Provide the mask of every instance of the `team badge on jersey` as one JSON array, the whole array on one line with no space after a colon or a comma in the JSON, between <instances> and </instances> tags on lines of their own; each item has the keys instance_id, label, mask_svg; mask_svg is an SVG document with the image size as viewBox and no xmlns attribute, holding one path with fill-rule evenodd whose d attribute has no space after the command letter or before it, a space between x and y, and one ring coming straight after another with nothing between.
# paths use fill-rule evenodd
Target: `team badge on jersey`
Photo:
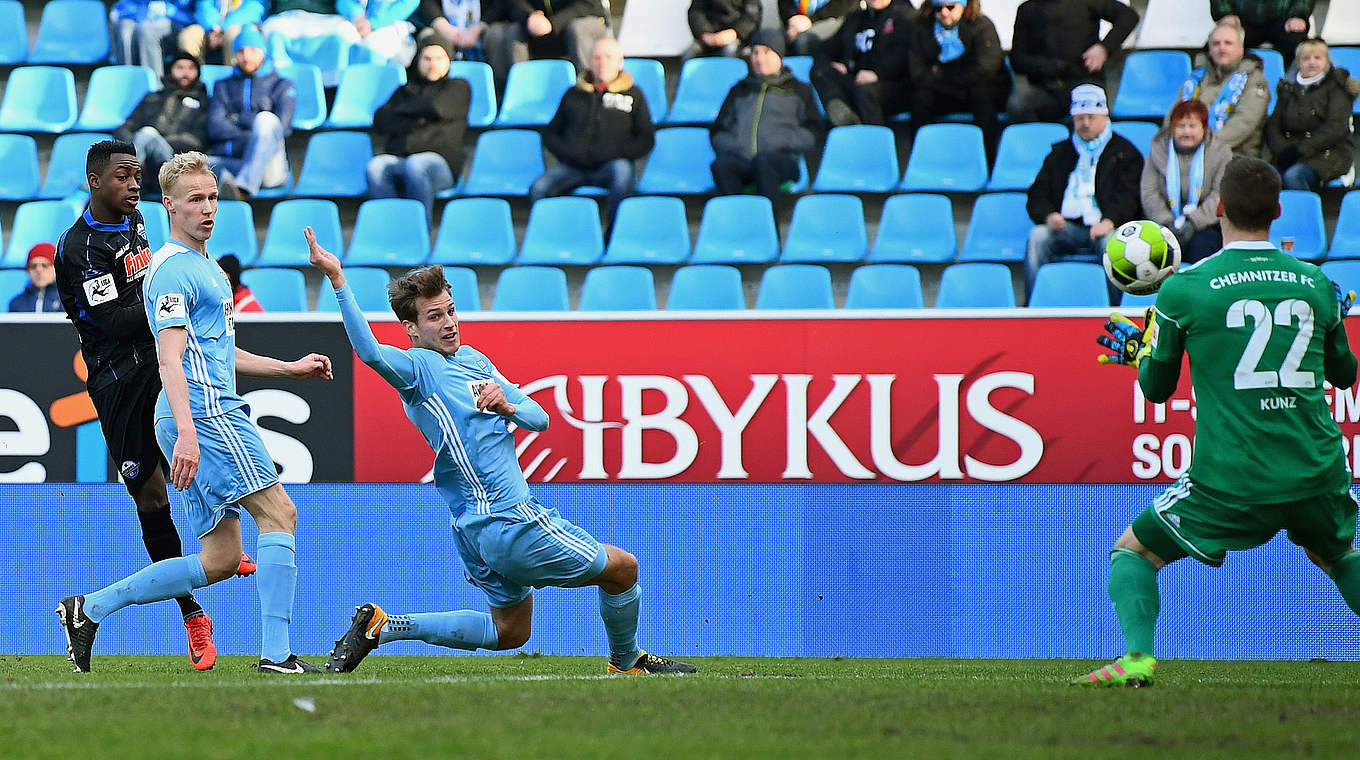
<instances>
[{"instance_id":1,"label":"team badge on jersey","mask_svg":"<svg viewBox=\"0 0 1360 760\"><path fill-rule=\"evenodd\" d=\"M173 318L184 318L186 315L183 294L170 293L162 295L158 300L155 312L157 321Z\"/></svg>"},{"instance_id":2,"label":"team badge on jersey","mask_svg":"<svg viewBox=\"0 0 1360 760\"><path fill-rule=\"evenodd\" d=\"M105 273L84 282L83 286L88 304L92 307L115 300L119 296L112 273Z\"/></svg>"}]
</instances>

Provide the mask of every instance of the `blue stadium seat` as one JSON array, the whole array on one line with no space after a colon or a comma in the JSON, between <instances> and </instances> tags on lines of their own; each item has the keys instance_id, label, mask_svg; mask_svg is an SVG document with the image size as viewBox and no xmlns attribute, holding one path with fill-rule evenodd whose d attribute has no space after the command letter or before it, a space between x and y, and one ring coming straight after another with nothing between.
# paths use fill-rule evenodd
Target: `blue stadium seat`
<instances>
[{"instance_id":1,"label":"blue stadium seat","mask_svg":"<svg viewBox=\"0 0 1360 760\"><path fill-rule=\"evenodd\" d=\"M1336 225L1328 254L1328 258L1360 258L1360 191L1351 191L1344 196L1336 219Z\"/></svg>"},{"instance_id":2,"label":"blue stadium seat","mask_svg":"<svg viewBox=\"0 0 1360 760\"><path fill-rule=\"evenodd\" d=\"M266 312L307 312L307 298L304 274L296 269L284 268L256 268L243 271L241 275L242 284L249 288Z\"/></svg>"},{"instance_id":3,"label":"blue stadium seat","mask_svg":"<svg viewBox=\"0 0 1360 760\"><path fill-rule=\"evenodd\" d=\"M702 57L692 59L683 63L676 91L666 123L673 124L711 124L716 117L723 101L733 86L749 74L748 64L742 59L722 57Z\"/></svg>"},{"instance_id":4,"label":"blue stadium seat","mask_svg":"<svg viewBox=\"0 0 1360 760\"><path fill-rule=\"evenodd\" d=\"M590 269L587 273L582 287L579 310L584 311L639 311L656 310L655 283L651 269L641 266L601 266Z\"/></svg>"},{"instance_id":5,"label":"blue stadium seat","mask_svg":"<svg viewBox=\"0 0 1360 760\"><path fill-rule=\"evenodd\" d=\"M15 201L25 201L39 197L39 168L36 142L31 136L14 134L0 134L0 166L5 167L0 173L0 200Z\"/></svg>"},{"instance_id":6,"label":"blue stadium seat","mask_svg":"<svg viewBox=\"0 0 1360 760\"><path fill-rule=\"evenodd\" d=\"M319 128L326 120L326 103L320 70L316 65L305 63L296 63L291 65L278 67L277 71L280 76L294 83L296 87L295 109L291 125L293 129L310 131Z\"/></svg>"},{"instance_id":7,"label":"blue stadium seat","mask_svg":"<svg viewBox=\"0 0 1360 760\"><path fill-rule=\"evenodd\" d=\"M430 263L468 265L505 265L512 261L517 251L510 204L502 198L458 198L445 204Z\"/></svg>"},{"instance_id":8,"label":"blue stadium seat","mask_svg":"<svg viewBox=\"0 0 1360 760\"><path fill-rule=\"evenodd\" d=\"M1248 51L1258 56L1263 62L1263 73L1268 85L1269 99L1268 113L1273 111L1276 104L1276 86L1283 77L1285 73L1284 59L1279 51L1272 49L1253 48Z\"/></svg>"},{"instance_id":9,"label":"blue stadium seat","mask_svg":"<svg viewBox=\"0 0 1360 760\"><path fill-rule=\"evenodd\" d=\"M1051 148L1054 143L1067 139L1069 130L1065 125L1052 123L1026 123L1007 125L1001 136L995 166L987 186L988 191L1027 190L1032 184Z\"/></svg>"},{"instance_id":10,"label":"blue stadium seat","mask_svg":"<svg viewBox=\"0 0 1360 760\"><path fill-rule=\"evenodd\" d=\"M17 0L0 0L0 28L7 31L0 35L0 65L8 66L24 63L28 56L28 40L23 5Z\"/></svg>"},{"instance_id":11,"label":"blue stadium seat","mask_svg":"<svg viewBox=\"0 0 1360 760\"><path fill-rule=\"evenodd\" d=\"M1347 69L1353 77L1360 77L1360 47L1332 47L1329 51L1334 67ZM1360 114L1360 99L1357 99L1353 107L1353 114Z\"/></svg>"},{"instance_id":12,"label":"blue stadium seat","mask_svg":"<svg viewBox=\"0 0 1360 760\"><path fill-rule=\"evenodd\" d=\"M815 192L891 192L897 183L899 175L896 144L892 130L884 126L864 125L834 127L828 134L818 173L812 187Z\"/></svg>"},{"instance_id":13,"label":"blue stadium seat","mask_svg":"<svg viewBox=\"0 0 1360 760\"><path fill-rule=\"evenodd\" d=\"M499 275L492 304L492 311L567 311L570 307L565 272L557 267L534 266L504 268Z\"/></svg>"},{"instance_id":14,"label":"blue stadium seat","mask_svg":"<svg viewBox=\"0 0 1360 760\"><path fill-rule=\"evenodd\" d=\"M1111 125L1114 131L1130 141L1140 152L1145 158L1149 153L1153 138L1160 127L1161 124L1143 121L1112 121Z\"/></svg>"},{"instance_id":15,"label":"blue stadium seat","mask_svg":"<svg viewBox=\"0 0 1360 760\"><path fill-rule=\"evenodd\" d=\"M294 178L291 165L291 161L287 165L287 172L285 180L282 184L275 187L263 187L253 196L253 200L261 200L285 198L291 195L294 182Z\"/></svg>"},{"instance_id":16,"label":"blue stadium seat","mask_svg":"<svg viewBox=\"0 0 1360 760\"><path fill-rule=\"evenodd\" d=\"M30 281L26 270L12 269L0 270L0 308L7 309L10 301L27 287Z\"/></svg>"},{"instance_id":17,"label":"blue stadium seat","mask_svg":"<svg viewBox=\"0 0 1360 760\"><path fill-rule=\"evenodd\" d=\"M755 304L755 309L835 309L830 273L825 266L813 264L781 264L769 267L763 272Z\"/></svg>"},{"instance_id":18,"label":"blue stadium seat","mask_svg":"<svg viewBox=\"0 0 1360 760\"><path fill-rule=\"evenodd\" d=\"M609 243L602 261L607 264L681 264L689 257L691 249L685 205L679 198L667 196L637 196L624 199L618 208Z\"/></svg>"},{"instance_id":19,"label":"blue stadium seat","mask_svg":"<svg viewBox=\"0 0 1360 760\"><path fill-rule=\"evenodd\" d=\"M901 187L905 191L936 191L969 192L982 190L988 179L988 166L980 127L972 124L937 123L924 126L917 132Z\"/></svg>"},{"instance_id":20,"label":"blue stadium seat","mask_svg":"<svg viewBox=\"0 0 1360 760\"><path fill-rule=\"evenodd\" d=\"M496 129L483 132L479 137L461 193L468 195L526 196L530 186L545 171L540 134L532 130Z\"/></svg>"},{"instance_id":21,"label":"blue stadium seat","mask_svg":"<svg viewBox=\"0 0 1360 760\"><path fill-rule=\"evenodd\" d=\"M113 130L121 126L146 94L160 87L152 71L146 67L129 65L115 65L97 68L92 72L87 86L85 100L75 127L80 130Z\"/></svg>"},{"instance_id":22,"label":"blue stadium seat","mask_svg":"<svg viewBox=\"0 0 1360 760\"><path fill-rule=\"evenodd\" d=\"M589 265L598 262L602 255L604 246L597 201L587 198L568 196L541 199L534 204L531 210L518 260L519 264L562 265Z\"/></svg>"},{"instance_id":23,"label":"blue stadium seat","mask_svg":"<svg viewBox=\"0 0 1360 760\"><path fill-rule=\"evenodd\" d=\"M862 203L859 196L844 194L805 195L796 202L780 261L784 263L851 263L863 260L869 250Z\"/></svg>"},{"instance_id":24,"label":"blue stadium seat","mask_svg":"<svg viewBox=\"0 0 1360 760\"><path fill-rule=\"evenodd\" d=\"M979 196L975 199L968 230L958 261L1020 262L1024 260L1028 236L1034 226L1026 209L1027 196L1023 193L993 193Z\"/></svg>"},{"instance_id":25,"label":"blue stadium seat","mask_svg":"<svg viewBox=\"0 0 1360 760\"><path fill-rule=\"evenodd\" d=\"M210 96L212 95L216 83L231 76L235 66L220 64L209 64L205 63L200 66L200 79L204 84ZM282 69L292 67L279 67Z\"/></svg>"},{"instance_id":26,"label":"blue stadium seat","mask_svg":"<svg viewBox=\"0 0 1360 760\"><path fill-rule=\"evenodd\" d=\"M1140 50L1130 53L1126 58L1121 76L1119 89L1115 95L1111 109L1111 117L1117 119L1154 118L1162 120L1179 98L1180 89L1191 73L1191 59L1185 52L1170 50Z\"/></svg>"},{"instance_id":27,"label":"blue stadium seat","mask_svg":"<svg viewBox=\"0 0 1360 760\"><path fill-rule=\"evenodd\" d=\"M775 259L779 251L779 240L770 201L763 196L734 195L713 197L706 203L696 238L692 262L697 264L708 263L730 264L751 263L768 263Z\"/></svg>"},{"instance_id":28,"label":"blue stadium seat","mask_svg":"<svg viewBox=\"0 0 1360 760\"><path fill-rule=\"evenodd\" d=\"M1354 290L1360 293L1360 260L1352 260L1326 261L1320 265L1322 272L1343 290Z\"/></svg>"},{"instance_id":29,"label":"blue stadium seat","mask_svg":"<svg viewBox=\"0 0 1360 760\"><path fill-rule=\"evenodd\" d=\"M951 262L956 258L958 246L952 203L947 196L935 194L902 194L890 196L883 205L875 239L868 258L872 262L901 262L942 263Z\"/></svg>"},{"instance_id":30,"label":"blue stadium seat","mask_svg":"<svg viewBox=\"0 0 1360 760\"><path fill-rule=\"evenodd\" d=\"M54 0L44 5L36 40L28 62L36 63L98 65L109 59L110 41L108 8L98 0Z\"/></svg>"},{"instance_id":31,"label":"blue stadium seat","mask_svg":"<svg viewBox=\"0 0 1360 760\"><path fill-rule=\"evenodd\" d=\"M666 306L667 310L740 310L746 308L741 273L736 267L724 265L692 265L678 268L673 274Z\"/></svg>"},{"instance_id":32,"label":"blue stadium seat","mask_svg":"<svg viewBox=\"0 0 1360 760\"><path fill-rule=\"evenodd\" d=\"M254 263L258 255L258 244L256 236L253 208L248 201L219 201L217 213L212 235L207 242L207 250L212 257L218 258L229 253L237 256L244 267Z\"/></svg>"},{"instance_id":33,"label":"blue stadium seat","mask_svg":"<svg viewBox=\"0 0 1360 760\"><path fill-rule=\"evenodd\" d=\"M390 278L386 270L378 267L346 266L344 270L345 279L361 309L366 312L387 312L390 308L387 288ZM330 313L339 312L339 305L335 293L328 280L323 280L318 292L318 297L315 311Z\"/></svg>"},{"instance_id":34,"label":"blue stadium seat","mask_svg":"<svg viewBox=\"0 0 1360 760\"><path fill-rule=\"evenodd\" d=\"M367 199L360 206L352 232L352 238L345 257L345 263L359 266L378 266L409 267L423 264L430 255L430 229L423 202L408 198Z\"/></svg>"},{"instance_id":35,"label":"blue stadium seat","mask_svg":"<svg viewBox=\"0 0 1360 760\"><path fill-rule=\"evenodd\" d=\"M335 87L340 81L343 70L349 66L351 43L335 35L326 34L311 36L287 36L276 31L265 40L269 59L277 66L288 66L304 63L314 65L320 70L324 87Z\"/></svg>"},{"instance_id":36,"label":"blue stadium seat","mask_svg":"<svg viewBox=\"0 0 1360 760\"><path fill-rule=\"evenodd\" d=\"M1109 292L1102 264L1072 261L1048 262L1041 266L1036 274L1034 288L1027 305L1036 308L1089 307L1105 307L1109 305Z\"/></svg>"},{"instance_id":37,"label":"blue stadium seat","mask_svg":"<svg viewBox=\"0 0 1360 760\"><path fill-rule=\"evenodd\" d=\"M1013 308L1016 304L1010 270L1005 264L973 262L953 264L945 268L941 277L935 308Z\"/></svg>"},{"instance_id":38,"label":"blue stadium seat","mask_svg":"<svg viewBox=\"0 0 1360 760\"><path fill-rule=\"evenodd\" d=\"M344 247L338 208L334 201L323 199L291 199L277 203L271 211L264 244L257 262L257 266L308 266L308 247L302 232L306 226L311 226L314 230L318 243L329 252L343 259Z\"/></svg>"},{"instance_id":39,"label":"blue stadium seat","mask_svg":"<svg viewBox=\"0 0 1360 760\"><path fill-rule=\"evenodd\" d=\"M471 100L469 108L468 123L470 127L488 127L494 122L497 114L497 99L494 82L493 73L489 64L482 61L453 61L450 65L449 78L464 78L469 84L471 91Z\"/></svg>"},{"instance_id":40,"label":"blue stadium seat","mask_svg":"<svg viewBox=\"0 0 1360 760\"><path fill-rule=\"evenodd\" d=\"M574 66L568 61L557 59L519 61L511 66L507 79L505 92L496 124L505 127L545 126L554 115L564 92L576 82L576 72Z\"/></svg>"},{"instance_id":41,"label":"blue stadium seat","mask_svg":"<svg viewBox=\"0 0 1360 760\"><path fill-rule=\"evenodd\" d=\"M674 127L657 130L655 146L649 156L637 187L638 193L651 194L702 194L715 192L714 182L710 166L715 157L708 130L700 127Z\"/></svg>"},{"instance_id":42,"label":"blue stadium seat","mask_svg":"<svg viewBox=\"0 0 1360 760\"><path fill-rule=\"evenodd\" d=\"M1125 307L1146 308L1155 304L1156 298L1156 293L1141 295L1136 295L1121 291L1119 307L1123 308Z\"/></svg>"},{"instance_id":43,"label":"blue stadium seat","mask_svg":"<svg viewBox=\"0 0 1360 760\"><path fill-rule=\"evenodd\" d=\"M914 266L905 264L870 264L855 268L851 276L845 305L846 309L918 308L925 306L919 270Z\"/></svg>"},{"instance_id":44,"label":"blue stadium seat","mask_svg":"<svg viewBox=\"0 0 1360 760\"><path fill-rule=\"evenodd\" d=\"M60 237L74 222L81 212L67 202L56 200L40 200L23 203L17 207L6 252L0 263L0 268L21 268L25 266L27 254L32 246L40 242L56 243Z\"/></svg>"},{"instance_id":45,"label":"blue stadium seat","mask_svg":"<svg viewBox=\"0 0 1360 760\"><path fill-rule=\"evenodd\" d=\"M347 67L343 70L333 105L324 125L331 129L368 129L372 127L374 114L378 108L385 104L395 90L403 84L404 74L398 66L386 64L366 64Z\"/></svg>"},{"instance_id":46,"label":"blue stadium seat","mask_svg":"<svg viewBox=\"0 0 1360 760\"><path fill-rule=\"evenodd\" d=\"M317 133L311 136L307 145L302 169L292 194L302 197L357 197L366 195L368 191L366 167L373 154L371 139L367 132L338 131Z\"/></svg>"},{"instance_id":47,"label":"blue stadium seat","mask_svg":"<svg viewBox=\"0 0 1360 760\"><path fill-rule=\"evenodd\" d=\"M169 238L170 233L169 224L169 216L163 204L158 201L142 200L137 205L138 209L142 214L144 221L146 237L151 251L155 253Z\"/></svg>"},{"instance_id":48,"label":"blue stadium seat","mask_svg":"<svg viewBox=\"0 0 1360 760\"><path fill-rule=\"evenodd\" d=\"M59 133L66 131L74 125L77 115L74 76L69 69L48 66L29 66L12 69L5 84L3 101L0 105L0 131Z\"/></svg>"},{"instance_id":49,"label":"blue stadium seat","mask_svg":"<svg viewBox=\"0 0 1360 760\"><path fill-rule=\"evenodd\" d=\"M808 55L797 55L795 56L784 56L783 62L797 80L809 85L813 92L813 98L818 108L819 114L825 116L825 110L816 87L812 85L810 76L814 63L813 57Z\"/></svg>"},{"instance_id":50,"label":"blue stadium seat","mask_svg":"<svg viewBox=\"0 0 1360 760\"><path fill-rule=\"evenodd\" d=\"M1327 248L1325 226L1320 197L1316 193L1294 190L1283 190L1280 195L1281 215L1272 225L1270 239L1276 246L1280 246L1283 238L1294 237L1294 247L1292 254L1297 258L1310 261L1322 258Z\"/></svg>"},{"instance_id":51,"label":"blue stadium seat","mask_svg":"<svg viewBox=\"0 0 1360 760\"><path fill-rule=\"evenodd\" d=\"M47 167L47 173L38 197L49 199L57 199L64 198L85 186L87 179L85 168L89 147L97 142L112 139L112 135L107 133L66 133L58 136L54 141Z\"/></svg>"},{"instance_id":52,"label":"blue stadium seat","mask_svg":"<svg viewBox=\"0 0 1360 760\"><path fill-rule=\"evenodd\" d=\"M454 266L444 268L445 277L450 286L450 292L455 304L455 308L460 312L481 311L481 303L476 271L467 267Z\"/></svg>"},{"instance_id":53,"label":"blue stadium seat","mask_svg":"<svg viewBox=\"0 0 1360 760\"><path fill-rule=\"evenodd\" d=\"M632 75L635 83L643 92L653 123L659 124L664 122L669 109L666 93L664 68L660 61L646 58L624 58L624 69Z\"/></svg>"}]
</instances>

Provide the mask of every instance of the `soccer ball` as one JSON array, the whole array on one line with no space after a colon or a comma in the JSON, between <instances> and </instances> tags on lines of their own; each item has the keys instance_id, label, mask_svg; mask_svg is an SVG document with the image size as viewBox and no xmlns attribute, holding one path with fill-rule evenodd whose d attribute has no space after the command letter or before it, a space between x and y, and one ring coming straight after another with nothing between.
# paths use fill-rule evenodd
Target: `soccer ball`
<instances>
[{"instance_id":1,"label":"soccer ball","mask_svg":"<svg viewBox=\"0 0 1360 760\"><path fill-rule=\"evenodd\" d=\"M1181 252L1178 240L1172 232L1154 221L1140 220L1127 223L1119 227L1106 246L1103 257L1103 263L1108 279L1121 290L1136 295L1144 295L1156 292L1162 283L1176 271L1181 262Z\"/></svg>"}]
</instances>

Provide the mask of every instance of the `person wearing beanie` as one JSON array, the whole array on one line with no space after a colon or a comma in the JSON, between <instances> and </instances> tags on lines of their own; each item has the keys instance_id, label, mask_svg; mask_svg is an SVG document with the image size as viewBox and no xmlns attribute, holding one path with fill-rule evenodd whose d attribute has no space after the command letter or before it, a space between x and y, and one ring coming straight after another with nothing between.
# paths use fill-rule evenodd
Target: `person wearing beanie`
<instances>
[{"instance_id":1,"label":"person wearing beanie","mask_svg":"<svg viewBox=\"0 0 1360 760\"><path fill-rule=\"evenodd\" d=\"M201 61L208 61L210 57L213 62L230 64L235 37L246 27L259 25L264 18L266 3L262 0L199 0L195 5L194 22L179 33L178 39L179 47Z\"/></svg>"},{"instance_id":2,"label":"person wearing beanie","mask_svg":"<svg viewBox=\"0 0 1360 760\"><path fill-rule=\"evenodd\" d=\"M207 138L205 125L210 98L200 78L200 67L197 59L186 51L176 51L161 89L146 94L124 123L113 132L116 139L133 143L142 162L142 193L144 197L160 196L158 173L160 166L178 152L203 149Z\"/></svg>"},{"instance_id":3,"label":"person wearing beanie","mask_svg":"<svg viewBox=\"0 0 1360 760\"><path fill-rule=\"evenodd\" d=\"M136 64L150 69L159 80L164 76L166 48L185 27L193 21L193 0L116 0L109 15L112 28L111 51L115 64Z\"/></svg>"},{"instance_id":4,"label":"person wearing beanie","mask_svg":"<svg viewBox=\"0 0 1360 760\"><path fill-rule=\"evenodd\" d=\"M911 50L912 25L909 14L910 5L904 0L868 0L865 7L850 14L836 36L829 40L824 48L827 60L816 62L811 73L811 80L821 98L832 126L859 124L884 124L887 117L906 111L911 105L912 84L909 68L909 54Z\"/></svg>"},{"instance_id":5,"label":"person wearing beanie","mask_svg":"<svg viewBox=\"0 0 1360 760\"><path fill-rule=\"evenodd\" d=\"M23 290L9 301L8 308L11 313L64 312L58 289L55 285L56 275L54 266L56 249L52 243L40 242L32 247L27 255L26 270L30 281Z\"/></svg>"},{"instance_id":6,"label":"person wearing beanie","mask_svg":"<svg viewBox=\"0 0 1360 760\"><path fill-rule=\"evenodd\" d=\"M206 128L211 165L219 180L219 191L223 200L247 199L263 188L276 187L287 181L289 174L285 145L296 106L296 85L278 75L265 53L263 35L254 27L247 27L236 37L233 55L235 66L232 75L216 83L206 119Z\"/></svg>"},{"instance_id":7,"label":"person wearing beanie","mask_svg":"<svg viewBox=\"0 0 1360 760\"><path fill-rule=\"evenodd\" d=\"M1259 157L1262 139L1270 98L1268 82L1264 75L1263 61L1245 48L1245 33L1242 27L1231 21L1220 21L1211 32L1206 45L1207 51L1197 56L1194 70L1181 87L1177 101L1198 100L1208 106L1210 127L1218 140L1231 149L1235 156ZM1161 126L1172 126L1169 112Z\"/></svg>"}]
</instances>

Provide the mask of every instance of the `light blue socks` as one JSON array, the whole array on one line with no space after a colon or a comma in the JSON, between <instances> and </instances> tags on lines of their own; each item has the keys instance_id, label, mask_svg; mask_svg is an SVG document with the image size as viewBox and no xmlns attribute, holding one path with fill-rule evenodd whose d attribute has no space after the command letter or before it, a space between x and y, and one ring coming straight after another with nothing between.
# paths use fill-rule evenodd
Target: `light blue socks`
<instances>
[{"instance_id":1,"label":"light blue socks","mask_svg":"<svg viewBox=\"0 0 1360 760\"><path fill-rule=\"evenodd\" d=\"M127 606L155 602L189 595L194 589L209 585L201 563L196 555L177 557L156 562L101 590L85 596L84 611L97 624L111 614Z\"/></svg>"},{"instance_id":2,"label":"light blue socks","mask_svg":"<svg viewBox=\"0 0 1360 760\"><path fill-rule=\"evenodd\" d=\"M439 613L420 613L405 615L391 615L379 635L379 645L397 640L420 640L431 644L470 651L480 649L495 650L498 645L498 634L491 614L466 610Z\"/></svg>"},{"instance_id":3,"label":"light blue socks","mask_svg":"<svg viewBox=\"0 0 1360 760\"><path fill-rule=\"evenodd\" d=\"M637 633L640 603L640 584L636 584L629 589L617 595L608 594L601 588L599 592L600 612L606 630L612 661L622 669L626 669L634 664L641 651L637 644Z\"/></svg>"},{"instance_id":4,"label":"light blue socks","mask_svg":"<svg viewBox=\"0 0 1360 760\"><path fill-rule=\"evenodd\" d=\"M261 657L277 663L286 660L291 654L289 630L296 584L295 543L293 534L279 532L260 534L257 541L257 563L256 582L261 608Z\"/></svg>"}]
</instances>

